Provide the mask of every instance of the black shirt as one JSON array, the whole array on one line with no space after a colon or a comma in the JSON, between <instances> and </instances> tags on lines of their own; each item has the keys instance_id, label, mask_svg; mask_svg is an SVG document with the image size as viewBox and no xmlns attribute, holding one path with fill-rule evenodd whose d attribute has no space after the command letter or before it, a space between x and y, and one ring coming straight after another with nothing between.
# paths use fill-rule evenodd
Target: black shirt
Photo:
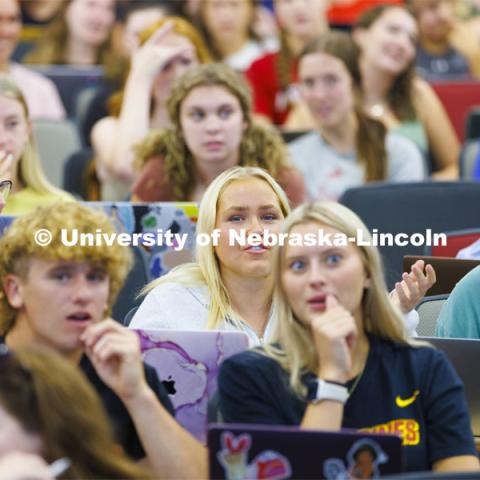
<instances>
[{"instance_id":1,"label":"black shirt","mask_svg":"<svg viewBox=\"0 0 480 480\"><path fill-rule=\"evenodd\" d=\"M145 457L145 452L137 433L132 419L120 398L101 380L87 356L83 355L81 359L79 367L83 372L88 380L100 397L105 410L112 423L116 441L121 445L127 455L133 459L138 460ZM174 417L174 409L164 385L160 381L154 368L144 363L144 369L146 381L155 394L162 406ZM0 335L0 344L5 344L5 338Z\"/></svg>"},{"instance_id":2,"label":"black shirt","mask_svg":"<svg viewBox=\"0 0 480 480\"><path fill-rule=\"evenodd\" d=\"M140 440L136 431L134 423L122 401L101 379L98 375L88 357L84 355L81 360L80 365L81 369L100 397L107 413L113 425L116 440L123 448L127 455L136 460L145 457L145 453ZM163 384L159 380L155 369L148 365L144 364L146 381L155 394L162 405L174 417L174 409Z\"/></svg>"},{"instance_id":3,"label":"black shirt","mask_svg":"<svg viewBox=\"0 0 480 480\"><path fill-rule=\"evenodd\" d=\"M407 471L417 471L431 469L433 463L441 459L459 455L476 455L463 385L443 352L427 347L414 348L407 345L399 345L370 336L370 348L365 369L354 390L345 405L342 427L365 431L399 434L402 438L406 453ZM279 425L300 425L308 404L307 399L298 397L289 386L289 376L276 361L258 352L248 351L231 357L222 363L219 378L219 398L221 412L225 422ZM316 376L310 372L302 376L302 381L307 388L310 400L316 390ZM355 379L348 386L352 388Z\"/></svg>"}]
</instances>

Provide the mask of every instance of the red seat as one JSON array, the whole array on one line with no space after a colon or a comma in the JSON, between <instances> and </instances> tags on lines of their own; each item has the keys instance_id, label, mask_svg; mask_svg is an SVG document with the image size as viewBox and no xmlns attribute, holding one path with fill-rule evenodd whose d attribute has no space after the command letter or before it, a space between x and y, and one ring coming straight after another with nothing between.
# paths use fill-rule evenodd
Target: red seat
<instances>
[{"instance_id":1,"label":"red seat","mask_svg":"<svg viewBox=\"0 0 480 480\"><path fill-rule=\"evenodd\" d=\"M330 7L327 12L329 23L335 25L351 25L355 23L359 16L367 10L377 6L385 4L402 5L406 2L403 0L351 0L347 2L339 2L331 6ZM329 2L333 4L335 2Z\"/></svg>"},{"instance_id":2,"label":"red seat","mask_svg":"<svg viewBox=\"0 0 480 480\"><path fill-rule=\"evenodd\" d=\"M455 257L460 250L472 244L480 238L480 229L467 229L465 230L461 230L449 232L445 232L447 236L447 245L443 246L440 245L431 247L431 251L425 254L437 257Z\"/></svg>"},{"instance_id":3,"label":"red seat","mask_svg":"<svg viewBox=\"0 0 480 480\"><path fill-rule=\"evenodd\" d=\"M468 81L446 82L431 83L432 87L438 96L445 108L447 112L460 141L463 142L465 137L465 126L468 115L471 108L480 104L480 82L472 80Z\"/></svg>"}]
</instances>

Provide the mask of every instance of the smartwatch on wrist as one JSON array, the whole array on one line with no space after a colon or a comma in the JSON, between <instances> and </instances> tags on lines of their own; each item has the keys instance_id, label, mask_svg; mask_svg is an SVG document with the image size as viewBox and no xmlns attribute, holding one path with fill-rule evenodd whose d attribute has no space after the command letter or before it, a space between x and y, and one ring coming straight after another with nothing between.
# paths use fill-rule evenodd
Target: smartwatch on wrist
<instances>
[{"instance_id":1,"label":"smartwatch on wrist","mask_svg":"<svg viewBox=\"0 0 480 480\"><path fill-rule=\"evenodd\" d=\"M311 403L317 403L324 400L327 400L339 402L345 404L349 396L349 393L347 387L341 384L327 381L319 378L317 381L317 388L315 396Z\"/></svg>"}]
</instances>

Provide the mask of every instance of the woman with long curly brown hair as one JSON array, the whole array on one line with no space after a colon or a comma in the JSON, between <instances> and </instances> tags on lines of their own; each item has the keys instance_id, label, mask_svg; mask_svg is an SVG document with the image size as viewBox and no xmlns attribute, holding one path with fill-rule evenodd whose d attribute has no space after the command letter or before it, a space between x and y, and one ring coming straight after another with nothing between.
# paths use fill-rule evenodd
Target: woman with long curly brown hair
<instances>
[{"instance_id":1,"label":"woman with long curly brown hair","mask_svg":"<svg viewBox=\"0 0 480 480\"><path fill-rule=\"evenodd\" d=\"M171 128L151 133L138 149L139 165L143 170L133 189L134 199L145 201L176 201L199 200L210 183L222 172L233 166L252 166L264 168L281 184L293 204L301 203L304 198L303 178L287 161L287 152L280 136L273 128L252 119L250 91L240 75L223 64L210 64L195 67L188 71L173 87L167 106L172 124Z\"/></svg>"}]
</instances>

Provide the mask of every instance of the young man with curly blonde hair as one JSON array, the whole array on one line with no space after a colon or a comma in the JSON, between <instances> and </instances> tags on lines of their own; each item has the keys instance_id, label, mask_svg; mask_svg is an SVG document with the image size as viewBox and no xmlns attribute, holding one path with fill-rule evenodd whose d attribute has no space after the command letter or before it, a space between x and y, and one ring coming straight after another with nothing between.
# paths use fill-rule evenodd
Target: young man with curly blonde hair
<instances>
[{"instance_id":1,"label":"young man with curly blonde hair","mask_svg":"<svg viewBox=\"0 0 480 480\"><path fill-rule=\"evenodd\" d=\"M107 317L132 263L129 248L116 244L109 246L63 245L61 236L62 228L70 233L75 228L79 234L101 232L110 235L116 232L113 225L104 214L77 203L62 203L43 208L15 220L0 241L0 277L3 281L0 296L0 334L7 346L14 348L35 345L49 346L80 367L98 392L111 419L119 442L130 456L147 464L155 474L167 477L206 476L206 456L204 448L175 422L171 403L154 370L142 364L138 336ZM51 241L47 246L38 245L50 235Z\"/></svg>"}]
</instances>

